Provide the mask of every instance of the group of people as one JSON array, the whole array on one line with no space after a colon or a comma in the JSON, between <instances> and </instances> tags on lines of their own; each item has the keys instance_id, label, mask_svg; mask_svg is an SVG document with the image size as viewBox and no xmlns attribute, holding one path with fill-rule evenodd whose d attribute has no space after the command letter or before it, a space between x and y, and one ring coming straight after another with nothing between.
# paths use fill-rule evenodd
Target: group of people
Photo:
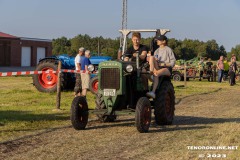
<instances>
[{"instance_id":1,"label":"group of people","mask_svg":"<svg viewBox=\"0 0 240 160\"><path fill-rule=\"evenodd\" d=\"M236 56L233 54L231 57L230 62L228 62L226 57L220 56L219 60L217 61L218 77L218 82L221 83L222 81L223 76L224 74L228 74L230 78L229 81L230 79L230 85L232 86L237 83L235 81L237 71L238 71L236 60Z\"/></svg>"},{"instance_id":2,"label":"group of people","mask_svg":"<svg viewBox=\"0 0 240 160\"><path fill-rule=\"evenodd\" d=\"M232 56L229 63L226 57L220 56L219 60L218 60L216 65L218 72L218 82L221 83L224 76L229 75L230 79L229 78L231 86L237 83L235 81L237 70L238 72L236 60L236 56L234 55L232 55ZM200 62L198 63L199 67L200 74L199 79L200 82L203 76L203 73L206 67L207 71L207 74L210 76L212 76L213 73L212 72L213 63L211 62L211 58L209 58L205 65L204 61L204 58L201 58Z\"/></svg>"},{"instance_id":3,"label":"group of people","mask_svg":"<svg viewBox=\"0 0 240 160\"><path fill-rule=\"evenodd\" d=\"M82 96L86 98L87 90L89 87L90 75L88 69L88 65L92 64L91 63L89 59L91 55L90 50L84 50L86 49L82 47L78 49L80 50L75 58L75 70L80 71L81 71L80 73L76 73L76 81L74 89L74 93L75 97L78 96Z\"/></svg>"},{"instance_id":4,"label":"group of people","mask_svg":"<svg viewBox=\"0 0 240 160\"><path fill-rule=\"evenodd\" d=\"M137 52L139 55L140 63L148 61L150 66L150 74L152 74L154 78L153 79L153 87L152 91L145 93L149 97L154 98L156 97L155 92L157 88L159 79L158 77L163 75L170 76L172 73L172 68L174 67L176 60L175 56L172 50L172 49L167 46L168 42L167 36L163 35L162 35L155 37L155 41L156 41L159 48L156 49L153 54L149 51L148 50L147 46L143 45L140 43L141 39L141 34L138 32L133 32L132 35L132 43L133 45L127 49L125 53L126 57L125 56L124 61L136 61Z\"/></svg>"},{"instance_id":5,"label":"group of people","mask_svg":"<svg viewBox=\"0 0 240 160\"><path fill-rule=\"evenodd\" d=\"M159 47L152 53L148 50L147 46L141 44L141 36L140 32L132 32L132 46L128 48L124 54L126 55L123 61L136 61L136 56L139 55L140 63L149 61L149 72L153 77L153 86L152 91L147 92L146 95L149 97L154 98L156 97L155 92L158 86L159 76L171 76L172 72L172 68L174 67L176 60L175 56L171 48L167 46L168 40L166 36L162 35L155 37L156 42ZM85 49L81 47L78 54L75 58L75 62L76 70L81 70L81 73L76 73L76 82L74 90L75 96L86 96L87 90L89 87L90 76L88 72L88 65L92 63L89 61L90 55L90 51ZM237 68L236 60L236 56L234 54L231 58L231 61L228 68L227 68L226 61L222 55L217 62L218 76L218 82L221 82L224 73L224 69L228 69L230 77L231 85L235 85L235 79ZM204 58L202 58L199 63L200 77L200 81L204 73L203 72L205 67ZM209 73L212 69L213 64L210 57L206 63L207 70Z\"/></svg>"}]
</instances>

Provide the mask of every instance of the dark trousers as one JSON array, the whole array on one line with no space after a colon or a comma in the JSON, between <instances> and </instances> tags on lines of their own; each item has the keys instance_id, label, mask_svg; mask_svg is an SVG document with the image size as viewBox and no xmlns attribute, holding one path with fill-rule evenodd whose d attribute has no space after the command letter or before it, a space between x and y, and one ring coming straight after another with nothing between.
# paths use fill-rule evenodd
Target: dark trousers
<instances>
[{"instance_id":1,"label":"dark trousers","mask_svg":"<svg viewBox=\"0 0 240 160\"><path fill-rule=\"evenodd\" d=\"M229 73L230 79L229 83L230 81L230 85L234 85L236 83L235 80L236 75L235 72L231 71Z\"/></svg>"},{"instance_id":2,"label":"dark trousers","mask_svg":"<svg viewBox=\"0 0 240 160\"><path fill-rule=\"evenodd\" d=\"M200 71L200 75L199 79L200 81L203 76L203 71Z\"/></svg>"}]
</instances>

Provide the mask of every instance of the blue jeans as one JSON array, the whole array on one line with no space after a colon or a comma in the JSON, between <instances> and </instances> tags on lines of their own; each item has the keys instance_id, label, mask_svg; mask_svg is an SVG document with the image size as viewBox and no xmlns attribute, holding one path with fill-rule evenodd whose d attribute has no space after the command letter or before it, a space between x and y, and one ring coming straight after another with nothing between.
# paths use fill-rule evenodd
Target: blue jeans
<instances>
[{"instance_id":1,"label":"blue jeans","mask_svg":"<svg viewBox=\"0 0 240 160\"><path fill-rule=\"evenodd\" d=\"M218 82L222 82L223 72L225 70L218 70Z\"/></svg>"}]
</instances>

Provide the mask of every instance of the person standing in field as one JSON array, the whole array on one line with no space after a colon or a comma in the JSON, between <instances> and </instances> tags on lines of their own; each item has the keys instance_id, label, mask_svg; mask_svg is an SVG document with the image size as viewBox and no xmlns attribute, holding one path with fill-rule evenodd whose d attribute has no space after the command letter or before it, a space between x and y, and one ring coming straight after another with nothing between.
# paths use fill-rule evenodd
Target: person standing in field
<instances>
[{"instance_id":1,"label":"person standing in field","mask_svg":"<svg viewBox=\"0 0 240 160\"><path fill-rule=\"evenodd\" d=\"M224 67L223 76L223 80L227 80L226 79L229 73L229 64L227 58L228 57L224 57L224 62L223 60Z\"/></svg>"},{"instance_id":2,"label":"person standing in field","mask_svg":"<svg viewBox=\"0 0 240 160\"><path fill-rule=\"evenodd\" d=\"M214 76L213 75L212 68L213 64L210 57L209 59L208 57L208 61L206 62L207 70L207 75L210 77L208 77L208 81L210 81L211 78L209 78ZM212 78L212 80L213 80L213 79Z\"/></svg>"},{"instance_id":3,"label":"person standing in field","mask_svg":"<svg viewBox=\"0 0 240 160\"><path fill-rule=\"evenodd\" d=\"M78 96L80 96L82 91L82 86L81 77L80 73L76 73L75 76L76 76L76 80L74 89L74 93L75 97ZM80 71L81 67L81 56L84 55L85 50L82 46L81 49L80 47L77 55L75 58L75 69L76 71Z\"/></svg>"},{"instance_id":4,"label":"person standing in field","mask_svg":"<svg viewBox=\"0 0 240 160\"><path fill-rule=\"evenodd\" d=\"M81 71L82 87L82 97L83 95L86 99L87 89L89 89L90 75L88 69L88 65L92 64L91 63L89 59L91 55L90 50L86 50L85 52L85 56L82 56L81 59Z\"/></svg>"},{"instance_id":5,"label":"person standing in field","mask_svg":"<svg viewBox=\"0 0 240 160\"><path fill-rule=\"evenodd\" d=\"M229 71L230 81L229 81L231 86L232 86L237 83L235 81L236 75L236 73L238 69L237 68L236 59L235 55L232 55L230 64Z\"/></svg>"},{"instance_id":6,"label":"person standing in field","mask_svg":"<svg viewBox=\"0 0 240 160\"><path fill-rule=\"evenodd\" d=\"M219 60L217 62L218 76L218 82L221 83L222 81L223 74L224 68L223 60L223 56L220 56Z\"/></svg>"},{"instance_id":7,"label":"person standing in field","mask_svg":"<svg viewBox=\"0 0 240 160\"><path fill-rule=\"evenodd\" d=\"M200 82L203 76L204 68L205 70L204 58L201 58L200 62L198 63L200 74L199 76L199 80Z\"/></svg>"}]
</instances>

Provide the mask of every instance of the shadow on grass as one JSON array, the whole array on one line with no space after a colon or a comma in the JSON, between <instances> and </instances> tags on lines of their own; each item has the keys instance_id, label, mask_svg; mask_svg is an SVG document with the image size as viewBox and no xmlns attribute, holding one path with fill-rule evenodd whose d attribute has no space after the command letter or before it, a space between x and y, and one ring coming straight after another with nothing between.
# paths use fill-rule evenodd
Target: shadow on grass
<instances>
[{"instance_id":1,"label":"shadow on grass","mask_svg":"<svg viewBox=\"0 0 240 160\"><path fill-rule=\"evenodd\" d=\"M196 130L208 128L212 128L209 124L215 124L228 123L235 122L240 123L240 118L210 118L202 117L184 116L177 116L174 118L173 125L162 126L156 125L154 121L154 116L152 119L152 123L150 127L150 132L164 132L170 131L187 130ZM94 125L90 124L86 127L86 130L96 129L113 127L130 126L136 127L135 126L135 119L133 118L120 120L122 119L120 117L116 122L108 123L103 123L103 121L101 125L99 125L101 122L98 123L98 125L92 124ZM151 131L151 128L157 128L157 130L153 130Z\"/></svg>"},{"instance_id":2,"label":"shadow on grass","mask_svg":"<svg viewBox=\"0 0 240 160\"><path fill-rule=\"evenodd\" d=\"M185 116L176 116L174 119L174 124L177 125L190 125L207 124L213 124L224 123L235 122L239 123L240 122L240 118L213 118L201 117Z\"/></svg>"},{"instance_id":3,"label":"shadow on grass","mask_svg":"<svg viewBox=\"0 0 240 160\"><path fill-rule=\"evenodd\" d=\"M37 121L47 120L47 121L64 120L69 120L69 116L67 116L63 113L44 114L33 114L32 112L28 111L0 111L0 121L1 125L0 126L4 124L4 122L24 121L32 122Z\"/></svg>"},{"instance_id":4,"label":"shadow on grass","mask_svg":"<svg viewBox=\"0 0 240 160\"><path fill-rule=\"evenodd\" d=\"M222 90L222 88L218 88L218 89L212 91L200 93L198 94L193 94L177 99L176 97L175 104L176 105L178 105L182 100L186 98L195 96L200 95L208 95L209 94L218 92Z\"/></svg>"}]
</instances>

